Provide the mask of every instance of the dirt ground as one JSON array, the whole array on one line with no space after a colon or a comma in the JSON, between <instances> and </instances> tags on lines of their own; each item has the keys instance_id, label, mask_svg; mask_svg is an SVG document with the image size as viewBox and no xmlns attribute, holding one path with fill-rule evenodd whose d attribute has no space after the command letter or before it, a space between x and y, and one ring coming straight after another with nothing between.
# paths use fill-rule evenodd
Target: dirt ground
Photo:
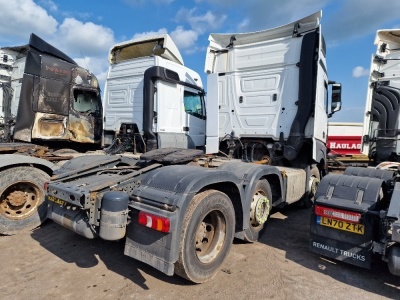
<instances>
[{"instance_id":1,"label":"dirt ground","mask_svg":"<svg viewBox=\"0 0 400 300\"><path fill-rule=\"evenodd\" d=\"M289 207L274 213L260 241L253 244L247 244L235 240L229 256L222 269L211 281L200 285L192 284L176 276L169 277L142 263L123 255L124 242L108 242L100 239L88 240L48 220L41 228L31 233L17 236L0 236L0 256L1 266L0 299L200 299L382 299L386 298L400 299L400 278L390 274L385 263L380 261L375 263L372 270L367 270L341 263L336 263L322 258L308 250L309 224L310 209L302 209L295 207Z\"/></svg>"}]
</instances>

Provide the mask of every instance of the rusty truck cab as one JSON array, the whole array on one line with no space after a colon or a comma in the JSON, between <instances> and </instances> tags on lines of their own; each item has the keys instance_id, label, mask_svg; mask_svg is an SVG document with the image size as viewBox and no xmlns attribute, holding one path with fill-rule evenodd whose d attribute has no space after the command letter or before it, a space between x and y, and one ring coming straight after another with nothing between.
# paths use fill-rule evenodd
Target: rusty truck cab
<instances>
[{"instance_id":1,"label":"rusty truck cab","mask_svg":"<svg viewBox=\"0 0 400 300\"><path fill-rule=\"evenodd\" d=\"M15 47L14 51L19 49L20 54L15 63L15 67L11 79L11 85L14 91L10 112L9 112L14 125L12 139L27 142L54 141L64 141L93 144L99 144L101 140L102 128L102 107L99 84L97 78L87 70L77 65L75 61L37 36L32 34L28 45L21 47Z\"/></svg>"}]
</instances>

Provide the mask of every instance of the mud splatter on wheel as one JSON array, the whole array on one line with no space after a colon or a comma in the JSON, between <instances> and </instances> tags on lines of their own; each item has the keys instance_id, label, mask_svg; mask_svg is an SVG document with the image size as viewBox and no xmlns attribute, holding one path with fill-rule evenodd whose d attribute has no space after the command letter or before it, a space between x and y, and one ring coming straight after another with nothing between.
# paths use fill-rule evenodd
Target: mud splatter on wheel
<instances>
[{"instance_id":1,"label":"mud splatter on wheel","mask_svg":"<svg viewBox=\"0 0 400 300\"><path fill-rule=\"evenodd\" d=\"M196 283L201 283L207 281L215 275L229 253L233 241L235 224L235 216L233 206L228 196L221 192L214 190L208 190L195 196L187 209L184 220L179 259L175 265L175 273L180 276Z\"/></svg>"},{"instance_id":2,"label":"mud splatter on wheel","mask_svg":"<svg viewBox=\"0 0 400 300\"><path fill-rule=\"evenodd\" d=\"M264 226L269 216L270 212L272 208L272 194L270 186L267 180L263 179L257 182L253 192L252 200L250 206L250 210L249 227L245 230L244 235L244 240L248 242L256 242L265 226Z\"/></svg>"}]
</instances>

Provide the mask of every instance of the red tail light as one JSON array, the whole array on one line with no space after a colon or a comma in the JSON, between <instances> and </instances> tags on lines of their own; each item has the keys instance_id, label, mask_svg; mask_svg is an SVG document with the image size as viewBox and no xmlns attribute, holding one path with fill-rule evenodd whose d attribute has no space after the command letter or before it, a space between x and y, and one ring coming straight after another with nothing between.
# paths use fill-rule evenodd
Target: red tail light
<instances>
[{"instance_id":1,"label":"red tail light","mask_svg":"<svg viewBox=\"0 0 400 300\"><path fill-rule=\"evenodd\" d=\"M167 218L154 215L146 213L141 211L138 216L138 223L149 228L162 232L169 232L170 228L170 220Z\"/></svg>"},{"instance_id":2,"label":"red tail light","mask_svg":"<svg viewBox=\"0 0 400 300\"><path fill-rule=\"evenodd\" d=\"M316 215L345 221L352 223L357 223L360 221L361 215L360 213L351 212L342 210L325 207L324 207L317 205L315 207L315 213Z\"/></svg>"}]
</instances>

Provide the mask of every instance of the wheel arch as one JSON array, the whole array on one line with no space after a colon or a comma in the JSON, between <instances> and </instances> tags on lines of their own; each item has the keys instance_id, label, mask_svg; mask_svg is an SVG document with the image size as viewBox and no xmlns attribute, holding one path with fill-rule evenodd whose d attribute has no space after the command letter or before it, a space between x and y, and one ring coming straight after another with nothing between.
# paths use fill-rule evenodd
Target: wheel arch
<instances>
[{"instance_id":1,"label":"wheel arch","mask_svg":"<svg viewBox=\"0 0 400 300\"><path fill-rule=\"evenodd\" d=\"M51 176L56 167L53 163L43 159L29 156L14 154L4 154L0 156L0 171L15 167L22 166L31 166L41 170Z\"/></svg>"},{"instance_id":2,"label":"wheel arch","mask_svg":"<svg viewBox=\"0 0 400 300\"><path fill-rule=\"evenodd\" d=\"M277 198L277 203L282 197L282 182L281 173L276 167L237 162L227 166L214 169L208 169L195 166L181 165L167 166L151 171L142 178L141 185L133 191L132 196L138 199L145 199L150 203L156 203L158 205L170 207L174 210L170 212L139 202L129 204L133 209L163 216L170 218L171 222L170 232L166 234L160 240L160 233L145 227L140 227L133 221L129 227L127 236L128 242L128 256L145 262L163 272L172 275L174 268L173 264L178 260L179 250L183 221L188 208L194 196L201 192L212 189L225 193L232 202L235 212L236 225L235 231L240 232L244 226L244 221L249 217L250 203L252 197L251 192L258 180L262 178L269 180L274 188L274 193ZM152 255L143 257L139 251L130 249L138 249Z\"/></svg>"},{"instance_id":3,"label":"wheel arch","mask_svg":"<svg viewBox=\"0 0 400 300\"><path fill-rule=\"evenodd\" d=\"M269 175L265 175L259 179L266 179L270 185L271 190L272 194L272 203L276 205L282 202L282 182L281 177L276 174L267 174Z\"/></svg>"},{"instance_id":4,"label":"wheel arch","mask_svg":"<svg viewBox=\"0 0 400 300\"><path fill-rule=\"evenodd\" d=\"M260 165L248 163L237 162L235 163L228 163L221 166L220 169L233 172L237 177L241 179L245 190L245 197L249 202L252 196L252 190L259 179L265 179L270 183L273 199L273 204L276 205L283 201L284 190L283 189L283 182L281 173L278 168L268 165Z\"/></svg>"},{"instance_id":5,"label":"wheel arch","mask_svg":"<svg viewBox=\"0 0 400 300\"><path fill-rule=\"evenodd\" d=\"M283 182L281 172L275 166L254 164L239 162L235 162L233 163L228 163L220 166L219 168L234 173L237 177L241 179L244 191L244 194L241 200L242 209L241 226L236 234L237 239L242 237L241 233L248 228L248 223L243 221L250 219L250 207L253 195L253 191L257 183L261 179L266 179L271 187L273 206L276 206L283 202L284 197Z\"/></svg>"},{"instance_id":6,"label":"wheel arch","mask_svg":"<svg viewBox=\"0 0 400 300\"><path fill-rule=\"evenodd\" d=\"M164 236L161 243L155 246L147 240L159 240L158 233L153 230L145 228L139 229L146 232L146 236L141 237L135 228L140 228L132 221L132 235L129 228L127 235L129 242L129 247L133 248L144 249L149 253L158 258L164 264L155 263L153 259L148 259L133 252L128 251L130 256L151 265L161 271L167 274L172 274L174 269L173 265L178 259L180 243L180 239L183 228L183 221L188 208L195 195L205 191L213 189L225 193L232 202L234 207L235 218L242 222L241 218L243 210L241 200L244 196L244 190L240 179L231 172L223 170L213 169L212 170L194 166L181 166L177 165L160 168L152 171L143 177L141 185L133 191L133 197L140 199L146 199L152 202L173 207L174 211L169 213L156 207L143 204L139 202L130 205L135 209L163 216L169 217L171 222L170 232ZM146 245L142 242L146 239Z\"/></svg>"},{"instance_id":7,"label":"wheel arch","mask_svg":"<svg viewBox=\"0 0 400 300\"><path fill-rule=\"evenodd\" d=\"M237 185L232 182L227 181L223 182L214 183L207 185L194 194L194 196L198 194L207 190L211 190L211 189L219 191L227 195L231 201L233 205L235 213L235 231L240 230L243 226L243 208L241 199L242 195Z\"/></svg>"},{"instance_id":8,"label":"wheel arch","mask_svg":"<svg viewBox=\"0 0 400 300\"><path fill-rule=\"evenodd\" d=\"M320 173L321 178L327 175L328 171L327 163L325 159L323 158L322 157L320 161L316 163L316 167L317 167Z\"/></svg>"}]
</instances>

